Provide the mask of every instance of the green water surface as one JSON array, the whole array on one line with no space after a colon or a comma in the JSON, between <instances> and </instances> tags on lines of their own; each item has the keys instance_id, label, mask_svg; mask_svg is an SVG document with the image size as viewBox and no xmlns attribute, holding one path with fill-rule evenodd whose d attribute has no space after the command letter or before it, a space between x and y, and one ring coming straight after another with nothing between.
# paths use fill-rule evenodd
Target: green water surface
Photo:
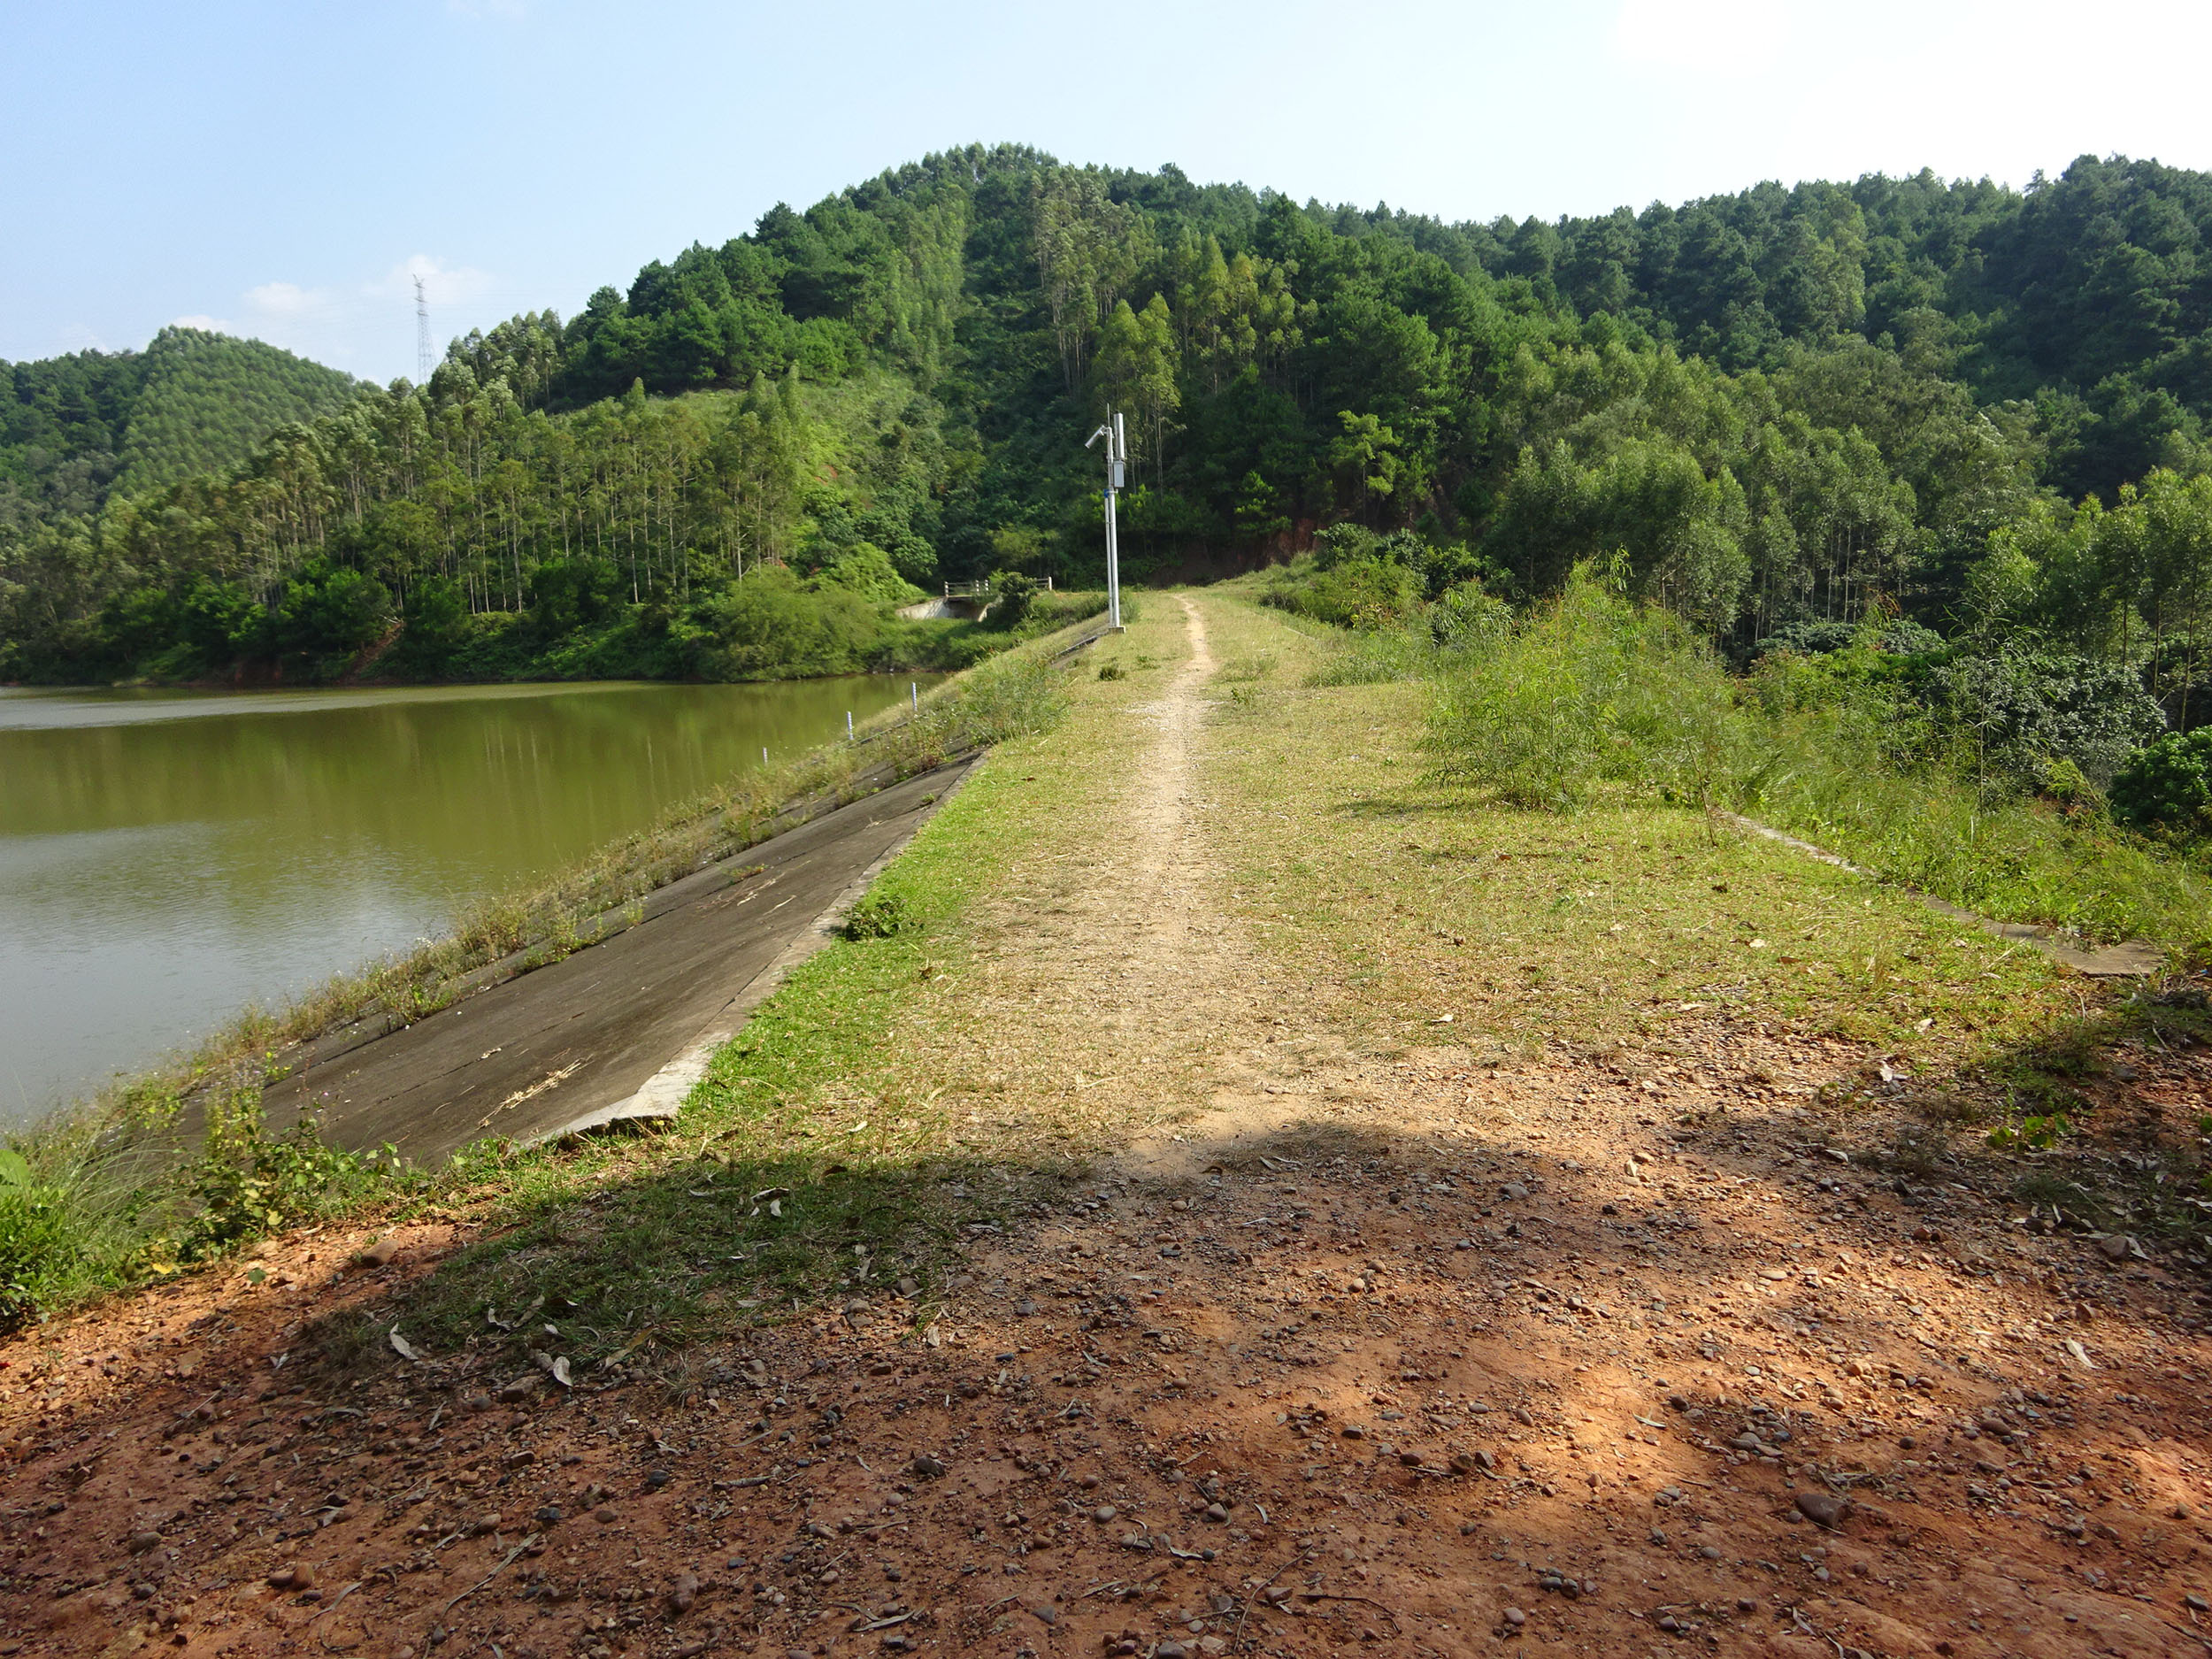
<instances>
[{"instance_id":1,"label":"green water surface","mask_svg":"<svg viewBox=\"0 0 2212 1659\"><path fill-rule=\"evenodd\" d=\"M242 693L0 690L0 1124L22 1122L208 1033L249 1004L271 1005L442 929L464 901L546 874L733 774L842 736L849 711L860 719L910 696L908 679L856 678L757 685L585 684Z\"/></svg>"}]
</instances>

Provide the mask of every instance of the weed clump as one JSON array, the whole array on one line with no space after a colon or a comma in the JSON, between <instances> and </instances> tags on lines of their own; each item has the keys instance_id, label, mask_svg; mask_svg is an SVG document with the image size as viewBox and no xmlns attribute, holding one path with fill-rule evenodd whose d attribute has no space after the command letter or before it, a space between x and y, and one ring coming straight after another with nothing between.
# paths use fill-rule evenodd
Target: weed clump
<instances>
[{"instance_id":1,"label":"weed clump","mask_svg":"<svg viewBox=\"0 0 2212 1659\"><path fill-rule=\"evenodd\" d=\"M895 894L869 894L854 904L839 930L841 936L851 942L893 937L916 926L904 900Z\"/></svg>"},{"instance_id":2,"label":"weed clump","mask_svg":"<svg viewBox=\"0 0 2212 1659\"><path fill-rule=\"evenodd\" d=\"M1582 807L1601 792L1716 811L1734 810L1799 834L1884 876L1996 919L2049 924L2102 940L2142 936L2199 960L2212 936L2212 884L2199 869L2115 821L2079 764L2010 737L1994 742L1990 724L1953 695L1923 695L1912 666L1886 657L1873 640L1820 656L1777 649L1740 679L1677 616L1626 598L1617 569L1583 564L1561 591L1498 633L1432 657L1438 693L1425 739L1437 780L1474 787L1503 804L1559 811ZM1363 637L1344 653L1356 660L1370 649Z\"/></svg>"},{"instance_id":3,"label":"weed clump","mask_svg":"<svg viewBox=\"0 0 2212 1659\"><path fill-rule=\"evenodd\" d=\"M2116 816L2140 829L2162 829L2178 835L2212 835L2212 726L2200 726L2190 732L2171 733L2152 743L2125 764L2113 781L2109 798Z\"/></svg>"},{"instance_id":4,"label":"weed clump","mask_svg":"<svg viewBox=\"0 0 2212 1659\"><path fill-rule=\"evenodd\" d=\"M1563 810L1580 804L1602 783L1655 792L1666 800L1710 804L1740 760L1744 733L1731 679L1718 659L1671 612L1632 603L1623 594L1617 573L1579 565L1558 596L1534 608L1519 624L1451 658L1440 674L1440 693L1425 741L1440 779L1477 786L1509 805Z\"/></svg>"},{"instance_id":5,"label":"weed clump","mask_svg":"<svg viewBox=\"0 0 2212 1659\"><path fill-rule=\"evenodd\" d=\"M370 1196L384 1194L409 1182L409 1172L390 1145L361 1154L333 1147L322 1140L313 1116L306 1115L280 1136L267 1133L257 1089L242 1089L211 1110L202 1154L187 1173L184 1190L189 1215L177 1235L155 1251L182 1265L204 1262L305 1218L339 1212Z\"/></svg>"},{"instance_id":6,"label":"weed clump","mask_svg":"<svg viewBox=\"0 0 2212 1659\"><path fill-rule=\"evenodd\" d=\"M35 1315L47 1286L70 1271L77 1253L66 1209L67 1191L53 1183L39 1180L20 1152L0 1149L0 1335L13 1332Z\"/></svg>"}]
</instances>

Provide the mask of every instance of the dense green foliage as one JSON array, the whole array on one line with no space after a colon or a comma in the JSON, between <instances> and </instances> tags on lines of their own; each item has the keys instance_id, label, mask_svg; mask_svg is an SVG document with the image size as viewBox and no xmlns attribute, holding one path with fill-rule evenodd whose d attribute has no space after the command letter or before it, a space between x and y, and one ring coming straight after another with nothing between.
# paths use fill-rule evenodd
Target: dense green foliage
<instances>
[{"instance_id":1,"label":"dense green foliage","mask_svg":"<svg viewBox=\"0 0 2212 1659\"><path fill-rule=\"evenodd\" d=\"M1807 837L1879 873L1993 918L2075 926L2098 938L2147 937L2193 961L2212 954L2212 885L2200 867L2116 825L2090 789L2054 787L2049 768L2066 757L2030 744L2086 738L2062 718L2015 749L1989 741L1987 727L2028 702L2019 687L2051 688L2050 664L2023 666L1988 703L1973 701L1981 680L1944 686L1944 672L1972 658L1934 664L1884 652L1875 627L1845 649L1819 655L1778 649L1742 678L1672 612L1627 598L1621 569L1572 571L1560 594L1528 610L1509 627L1422 655L1414 664L1438 684L1426 740L1438 775L1510 804L1561 811L1609 795L1743 812ZM2114 787L2114 801L2204 799L2208 731L2160 740ZM2029 757L2043 770L2040 780L2023 777Z\"/></svg>"},{"instance_id":2,"label":"dense green foliage","mask_svg":"<svg viewBox=\"0 0 2212 1659\"><path fill-rule=\"evenodd\" d=\"M708 673L791 672L857 649L856 594L879 621L899 580L1094 573L1102 549L1095 458L1080 442L1109 405L1129 416L1136 472L1122 505L1125 569L1136 578L1200 557L1248 559L1315 546L1342 565L1331 612L1383 614L1479 572L1488 592L1524 601L1557 589L1577 560L1622 553L1628 586L1737 654L1789 629L1893 612L1947 637L2017 638L2137 672L2175 724L2191 724L2212 527L2204 421L2212 412L2206 260L2212 179L2147 163L2087 158L2024 193L1922 176L1778 188L1594 219L1455 226L1387 210L1332 210L1182 175L1064 167L1027 149L969 147L895 170L798 212L779 205L750 234L654 263L567 321L540 312L457 342L426 388L403 383L273 436L242 465L80 516L51 515L0 543L0 672L43 677L377 671ZM1367 533L1375 546L1332 555L1331 530ZM779 653L763 627L809 641Z\"/></svg>"},{"instance_id":3,"label":"dense green foliage","mask_svg":"<svg viewBox=\"0 0 2212 1659\"><path fill-rule=\"evenodd\" d=\"M2144 162L2081 157L2055 182L2038 176L2023 196L1984 183L1949 185L1925 172L1911 179L1863 178L1854 184L1762 185L1737 195L1587 219L1508 221L1424 238L1450 257L1544 286L1587 316L1602 311L1732 370L1786 367L1793 349L1848 336L1892 342L1907 361L1963 380L1983 401L2031 400L2049 455L2047 477L2069 497L2101 492L2200 449L2212 405L2212 293L2202 278L2212 255L2212 177Z\"/></svg>"},{"instance_id":4,"label":"dense green foliage","mask_svg":"<svg viewBox=\"0 0 2212 1659\"><path fill-rule=\"evenodd\" d=\"M280 427L334 411L364 388L350 377L263 343L174 326L160 331L142 352L83 351L48 361L0 365L0 533L22 533L39 520L94 514L111 496L140 494L189 475L235 465Z\"/></svg>"},{"instance_id":5,"label":"dense green foliage","mask_svg":"<svg viewBox=\"0 0 2212 1659\"><path fill-rule=\"evenodd\" d=\"M2112 784L2109 801L2116 816L2141 828L2160 828L2182 835L2212 836L2212 726L2201 726L2189 732L2167 733L2130 758Z\"/></svg>"}]
</instances>

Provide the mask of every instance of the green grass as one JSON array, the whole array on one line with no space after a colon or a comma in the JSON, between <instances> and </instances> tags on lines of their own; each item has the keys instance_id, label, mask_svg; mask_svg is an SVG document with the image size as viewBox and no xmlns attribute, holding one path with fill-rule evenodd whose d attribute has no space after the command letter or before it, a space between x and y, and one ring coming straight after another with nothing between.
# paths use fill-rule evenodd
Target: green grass
<instances>
[{"instance_id":1,"label":"green grass","mask_svg":"<svg viewBox=\"0 0 2212 1659\"><path fill-rule=\"evenodd\" d=\"M2178 964L2212 961L2212 878L2193 859L2116 826L2104 814L1985 787L1955 769L1929 763L1899 766L1886 756L1879 715L1846 709L1779 715L1757 721L1762 744L1726 780L1730 805L1898 881L1997 920L2039 923L2078 931L2093 941L2142 938L2165 948Z\"/></svg>"},{"instance_id":2,"label":"green grass","mask_svg":"<svg viewBox=\"0 0 2212 1659\"><path fill-rule=\"evenodd\" d=\"M2207 1216L2195 1207L2212 1141L2192 1125L2100 1116L2092 1086L2119 1048L2212 1045L2200 984L2099 985L1927 906L1901 881L1863 877L1740 832L1694 804L1704 755L1680 734L1738 718L1733 687L1709 661L1665 664L1651 681L1691 680L1684 703L1702 710L1648 747L1615 742L1652 715L1642 687L1611 695L1604 682L1652 641L1567 652L1555 634L1490 659L1499 685L1371 680L1330 672L1332 653L1359 657L1364 638L1279 627L1272 671L1224 686L1226 733L1208 791L1222 803L1218 833L1240 854L1233 901L1280 971L1310 987L1295 1018L1332 1024L1379 1051L1448 1043L1497 1060L1566 1054L1701 1055L1725 1032L1821 1047L1844 1071L1812 1110L1851 1115L1867 1079L1851 1056L1885 1056L1913 1079L1906 1102L1947 1152L1990 1156L2094 1142L2093 1157L2068 1168L2072 1212L2154 1235L2202 1239ZM1952 895L2033 899L2023 872L2130 895L2145 931L2179 942L2203 917L2198 874L2124 838L2116 858L2099 864L2108 829L2016 801L1993 812L1897 775L1873 758L1818 754L1818 728L1745 722L1724 738L1797 741L1816 751L1797 778L1817 777L1862 814L1876 801L1895 814L1887 862L1875 836L1734 793L1724 770L1714 793L1873 865L1931 873L1904 855L1952 837L1944 810L1983 810L1983 851L1998 830L2024 843L2009 874L1959 858L1947 879ZM1525 754L1525 727L1551 728L1567 754ZM1464 746L1457 764L1439 766L1438 733ZM2055 1175L2026 1171L2023 1206ZM1483 697L1501 714L1477 725Z\"/></svg>"},{"instance_id":3,"label":"green grass","mask_svg":"<svg viewBox=\"0 0 2212 1659\"><path fill-rule=\"evenodd\" d=\"M1425 742L1437 694L1426 682L1334 685L1321 672L1333 642L1276 627L1278 664L1248 701L1230 700L1217 781L1225 840L1240 852L1235 901L1279 959L1302 964L1323 1005L1314 1012L1382 1044L1449 1041L1503 1056L1561 1043L1588 1049L1727 1017L1763 1019L1774 1028L1878 1042L1907 1054L2032 1029L2037 1019L2071 1007L2050 964L1932 911L1909 895L1711 823L1702 812L1598 786L1571 812L1514 807L1493 786L1441 776Z\"/></svg>"},{"instance_id":4,"label":"green grass","mask_svg":"<svg viewBox=\"0 0 2212 1659\"><path fill-rule=\"evenodd\" d=\"M1432 658L1437 696L1426 714L1425 748L1438 777L1509 805L1571 812L1599 798L1732 809L1811 841L1892 880L1998 920L2049 924L2101 940L2146 938L2187 963L2212 955L2212 879L2199 864L2116 825L2094 801L2062 804L2024 794L2016 781L1984 776L1894 692L1786 665L1740 681L1671 615L1630 603L1586 570L1504 636ZM1340 656L1357 664L1375 654L1369 640L1347 640Z\"/></svg>"},{"instance_id":5,"label":"green grass","mask_svg":"<svg viewBox=\"0 0 2212 1659\"><path fill-rule=\"evenodd\" d=\"M987 813L961 812L967 791L939 814L869 895L901 920L895 931L845 937L800 967L723 1053L671 1131L616 1141L517 1153L489 1144L458 1160L446 1179L456 1192L472 1194L492 1235L465 1251L409 1295L403 1316L410 1339L437 1352L500 1340L484 1321L485 1310L574 1303L572 1350L579 1360L601 1358L647 1333L660 1350L779 1317L824 1295L889 1290L910 1279L910 1317L923 1324L964 1225L1002 1221L1037 1187L1033 1161L986 1159L955 1147L912 1116L928 1056L906 1057L886 1033L922 1018L965 895L995 873L994 847L1005 826ZM349 1317L322 1337L340 1355L373 1348L379 1315ZM847 1102L861 1091L872 1104L856 1112Z\"/></svg>"}]
</instances>

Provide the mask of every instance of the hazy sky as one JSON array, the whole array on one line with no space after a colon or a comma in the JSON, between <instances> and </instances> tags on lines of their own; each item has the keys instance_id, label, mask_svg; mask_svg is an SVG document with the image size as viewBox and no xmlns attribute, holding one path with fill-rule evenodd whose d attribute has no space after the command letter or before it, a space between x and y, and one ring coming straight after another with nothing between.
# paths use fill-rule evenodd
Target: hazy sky
<instances>
[{"instance_id":1,"label":"hazy sky","mask_svg":"<svg viewBox=\"0 0 2212 1659\"><path fill-rule=\"evenodd\" d=\"M1067 4L696 4L695 0L353 0L35 4L0 7L0 358L134 345L174 319L251 334L379 380L413 370L412 272L427 273L437 340L526 308L572 312L597 285L626 285L642 262L746 231L778 199L803 206L901 161L968 141L1029 142L1069 161L1181 166L1194 177L1463 219L1593 211L1782 180L1919 169L2020 183L2092 151L2212 167L2212 106L2200 79L2212 43L2208 0L1286 0Z\"/></svg>"}]
</instances>

